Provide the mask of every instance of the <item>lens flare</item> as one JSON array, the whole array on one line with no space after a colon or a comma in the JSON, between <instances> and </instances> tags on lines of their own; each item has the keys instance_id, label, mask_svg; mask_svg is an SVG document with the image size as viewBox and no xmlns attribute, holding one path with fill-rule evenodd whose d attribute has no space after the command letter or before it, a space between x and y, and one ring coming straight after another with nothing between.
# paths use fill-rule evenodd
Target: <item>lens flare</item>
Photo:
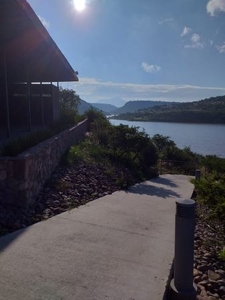
<instances>
[{"instance_id":1,"label":"lens flare","mask_svg":"<svg viewBox=\"0 0 225 300\"><path fill-rule=\"evenodd\" d=\"M83 11L86 7L86 0L73 0L74 6L77 11Z\"/></svg>"}]
</instances>

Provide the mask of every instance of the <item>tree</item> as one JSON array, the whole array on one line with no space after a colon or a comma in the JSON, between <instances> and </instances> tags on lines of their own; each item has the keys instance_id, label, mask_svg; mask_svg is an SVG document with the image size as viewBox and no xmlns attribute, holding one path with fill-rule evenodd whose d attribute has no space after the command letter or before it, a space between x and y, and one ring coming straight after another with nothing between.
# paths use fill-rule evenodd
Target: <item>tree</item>
<instances>
[{"instance_id":1,"label":"tree","mask_svg":"<svg viewBox=\"0 0 225 300\"><path fill-rule=\"evenodd\" d=\"M139 127L129 127L125 125L120 124L119 126L112 126L109 135L109 147L120 161L127 164L129 168L137 169L145 175L150 175L152 171L151 167L152 168L156 167L158 157L157 155L156 148L153 143L149 136L143 131L139 131Z\"/></svg>"},{"instance_id":2,"label":"tree","mask_svg":"<svg viewBox=\"0 0 225 300\"><path fill-rule=\"evenodd\" d=\"M60 105L61 115L63 119L68 119L69 122L71 122L78 112L78 107L80 103L81 100L80 97L74 90L70 89L63 89L61 86L60 88Z\"/></svg>"},{"instance_id":3,"label":"tree","mask_svg":"<svg viewBox=\"0 0 225 300\"><path fill-rule=\"evenodd\" d=\"M175 142L170 139L170 137L161 135L159 134L155 134L152 139L153 142L157 149L159 155L163 156L168 149L174 149L176 146Z\"/></svg>"}]
</instances>

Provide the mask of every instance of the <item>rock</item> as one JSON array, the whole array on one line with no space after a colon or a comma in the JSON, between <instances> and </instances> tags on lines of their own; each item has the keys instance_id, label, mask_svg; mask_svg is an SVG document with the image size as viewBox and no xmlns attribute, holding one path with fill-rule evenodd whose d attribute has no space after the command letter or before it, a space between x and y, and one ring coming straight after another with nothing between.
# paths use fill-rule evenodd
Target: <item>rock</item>
<instances>
[{"instance_id":1,"label":"rock","mask_svg":"<svg viewBox=\"0 0 225 300\"><path fill-rule=\"evenodd\" d=\"M198 290L200 291L205 290L205 287L201 285L200 284L199 282L197 285Z\"/></svg>"},{"instance_id":2,"label":"rock","mask_svg":"<svg viewBox=\"0 0 225 300\"><path fill-rule=\"evenodd\" d=\"M225 276L225 271L221 270L223 269L217 269L219 270L216 270L214 271L222 276Z\"/></svg>"},{"instance_id":3,"label":"rock","mask_svg":"<svg viewBox=\"0 0 225 300\"><path fill-rule=\"evenodd\" d=\"M204 274L202 276L202 280L208 280L208 275Z\"/></svg>"},{"instance_id":4,"label":"rock","mask_svg":"<svg viewBox=\"0 0 225 300\"><path fill-rule=\"evenodd\" d=\"M212 283L207 283L207 287L206 285L207 289L207 290L211 290L213 286L212 287Z\"/></svg>"},{"instance_id":5,"label":"rock","mask_svg":"<svg viewBox=\"0 0 225 300\"><path fill-rule=\"evenodd\" d=\"M206 285L207 287L208 281L203 281L199 282L199 285L203 286L205 289Z\"/></svg>"},{"instance_id":6,"label":"rock","mask_svg":"<svg viewBox=\"0 0 225 300\"><path fill-rule=\"evenodd\" d=\"M207 258L211 257L211 253L207 252L205 254L204 252L204 257Z\"/></svg>"},{"instance_id":7,"label":"rock","mask_svg":"<svg viewBox=\"0 0 225 300\"><path fill-rule=\"evenodd\" d=\"M201 289L200 296L203 297L207 297L207 293L205 289L203 289L202 291Z\"/></svg>"},{"instance_id":8,"label":"rock","mask_svg":"<svg viewBox=\"0 0 225 300\"><path fill-rule=\"evenodd\" d=\"M194 278L194 282L197 284L198 283L202 280L201 276L195 276Z\"/></svg>"},{"instance_id":9,"label":"rock","mask_svg":"<svg viewBox=\"0 0 225 300\"><path fill-rule=\"evenodd\" d=\"M200 265L199 267L198 265L198 270L203 272L203 273L207 271L208 270L208 266L206 265Z\"/></svg>"},{"instance_id":10,"label":"rock","mask_svg":"<svg viewBox=\"0 0 225 300\"><path fill-rule=\"evenodd\" d=\"M220 279L221 277L219 274L214 272L215 271L208 270L208 275L209 279L214 280L212 281L216 281Z\"/></svg>"},{"instance_id":11,"label":"rock","mask_svg":"<svg viewBox=\"0 0 225 300\"><path fill-rule=\"evenodd\" d=\"M220 296L225 296L225 283L224 281L224 286L220 286L219 291L218 292Z\"/></svg>"},{"instance_id":12,"label":"rock","mask_svg":"<svg viewBox=\"0 0 225 300\"><path fill-rule=\"evenodd\" d=\"M217 285L221 286L225 286L225 279L220 279L216 281Z\"/></svg>"}]
</instances>

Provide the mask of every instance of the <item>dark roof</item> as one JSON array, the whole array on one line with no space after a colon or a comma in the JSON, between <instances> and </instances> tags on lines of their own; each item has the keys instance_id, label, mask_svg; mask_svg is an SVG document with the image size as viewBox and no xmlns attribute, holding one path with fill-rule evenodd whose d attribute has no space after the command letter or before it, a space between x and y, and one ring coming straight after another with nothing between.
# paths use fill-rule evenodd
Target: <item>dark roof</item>
<instances>
[{"instance_id":1,"label":"dark roof","mask_svg":"<svg viewBox=\"0 0 225 300\"><path fill-rule=\"evenodd\" d=\"M4 78L3 70L4 62L4 50L6 54L7 68L8 77L10 81L22 82L27 81L28 75L29 74L30 81L35 82L79 81L75 72L53 40L40 20L26 0L0 0L0 55L0 81Z\"/></svg>"}]
</instances>

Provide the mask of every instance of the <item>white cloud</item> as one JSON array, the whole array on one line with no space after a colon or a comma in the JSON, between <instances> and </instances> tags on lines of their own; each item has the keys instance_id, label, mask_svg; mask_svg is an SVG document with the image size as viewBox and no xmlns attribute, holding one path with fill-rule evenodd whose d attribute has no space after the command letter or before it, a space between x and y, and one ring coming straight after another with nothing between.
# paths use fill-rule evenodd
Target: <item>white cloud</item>
<instances>
[{"instance_id":1,"label":"white cloud","mask_svg":"<svg viewBox=\"0 0 225 300\"><path fill-rule=\"evenodd\" d=\"M185 48L200 49L204 48L204 46L202 42L200 41L201 39L200 35L196 33L192 34L190 41L192 41L190 42L192 43L184 46Z\"/></svg>"},{"instance_id":2,"label":"white cloud","mask_svg":"<svg viewBox=\"0 0 225 300\"><path fill-rule=\"evenodd\" d=\"M225 93L225 88L213 87L205 87L188 85L184 85L152 84L144 84L124 83L112 82L110 81L106 82L93 78L80 78L80 81L77 83L66 83L64 84L66 88L73 88L77 92L80 97L86 101L92 103L100 101L98 100L108 99L107 102L113 104L113 98L119 97L122 99L127 101L132 100L151 100L174 101L186 102L193 101L215 96L224 95Z\"/></svg>"},{"instance_id":3,"label":"white cloud","mask_svg":"<svg viewBox=\"0 0 225 300\"><path fill-rule=\"evenodd\" d=\"M211 16L215 16L216 11L217 12L221 12L219 11L225 12L225 0L210 0L207 5L207 11Z\"/></svg>"},{"instance_id":4,"label":"white cloud","mask_svg":"<svg viewBox=\"0 0 225 300\"><path fill-rule=\"evenodd\" d=\"M157 23L161 25L163 25L161 24L170 23L174 21L174 19L172 18L169 18L162 20Z\"/></svg>"},{"instance_id":5,"label":"white cloud","mask_svg":"<svg viewBox=\"0 0 225 300\"><path fill-rule=\"evenodd\" d=\"M161 69L161 67L157 65L150 65L145 62L141 62L143 63L141 65L145 72L150 73L155 73L160 71Z\"/></svg>"},{"instance_id":6,"label":"white cloud","mask_svg":"<svg viewBox=\"0 0 225 300\"><path fill-rule=\"evenodd\" d=\"M38 15L38 17L42 23L46 28L47 30L49 28L50 24L50 22L49 22L45 19L42 17Z\"/></svg>"},{"instance_id":7,"label":"white cloud","mask_svg":"<svg viewBox=\"0 0 225 300\"><path fill-rule=\"evenodd\" d=\"M194 43L198 43L200 39L200 35L195 33L194 33L191 38L191 41Z\"/></svg>"},{"instance_id":8,"label":"white cloud","mask_svg":"<svg viewBox=\"0 0 225 300\"><path fill-rule=\"evenodd\" d=\"M221 53L225 53L225 42L224 44L220 46L216 46L216 49Z\"/></svg>"},{"instance_id":9,"label":"white cloud","mask_svg":"<svg viewBox=\"0 0 225 300\"><path fill-rule=\"evenodd\" d=\"M182 34L181 32L181 37L185 36L186 35L192 31L192 29L188 27L185 26L183 29Z\"/></svg>"}]
</instances>

